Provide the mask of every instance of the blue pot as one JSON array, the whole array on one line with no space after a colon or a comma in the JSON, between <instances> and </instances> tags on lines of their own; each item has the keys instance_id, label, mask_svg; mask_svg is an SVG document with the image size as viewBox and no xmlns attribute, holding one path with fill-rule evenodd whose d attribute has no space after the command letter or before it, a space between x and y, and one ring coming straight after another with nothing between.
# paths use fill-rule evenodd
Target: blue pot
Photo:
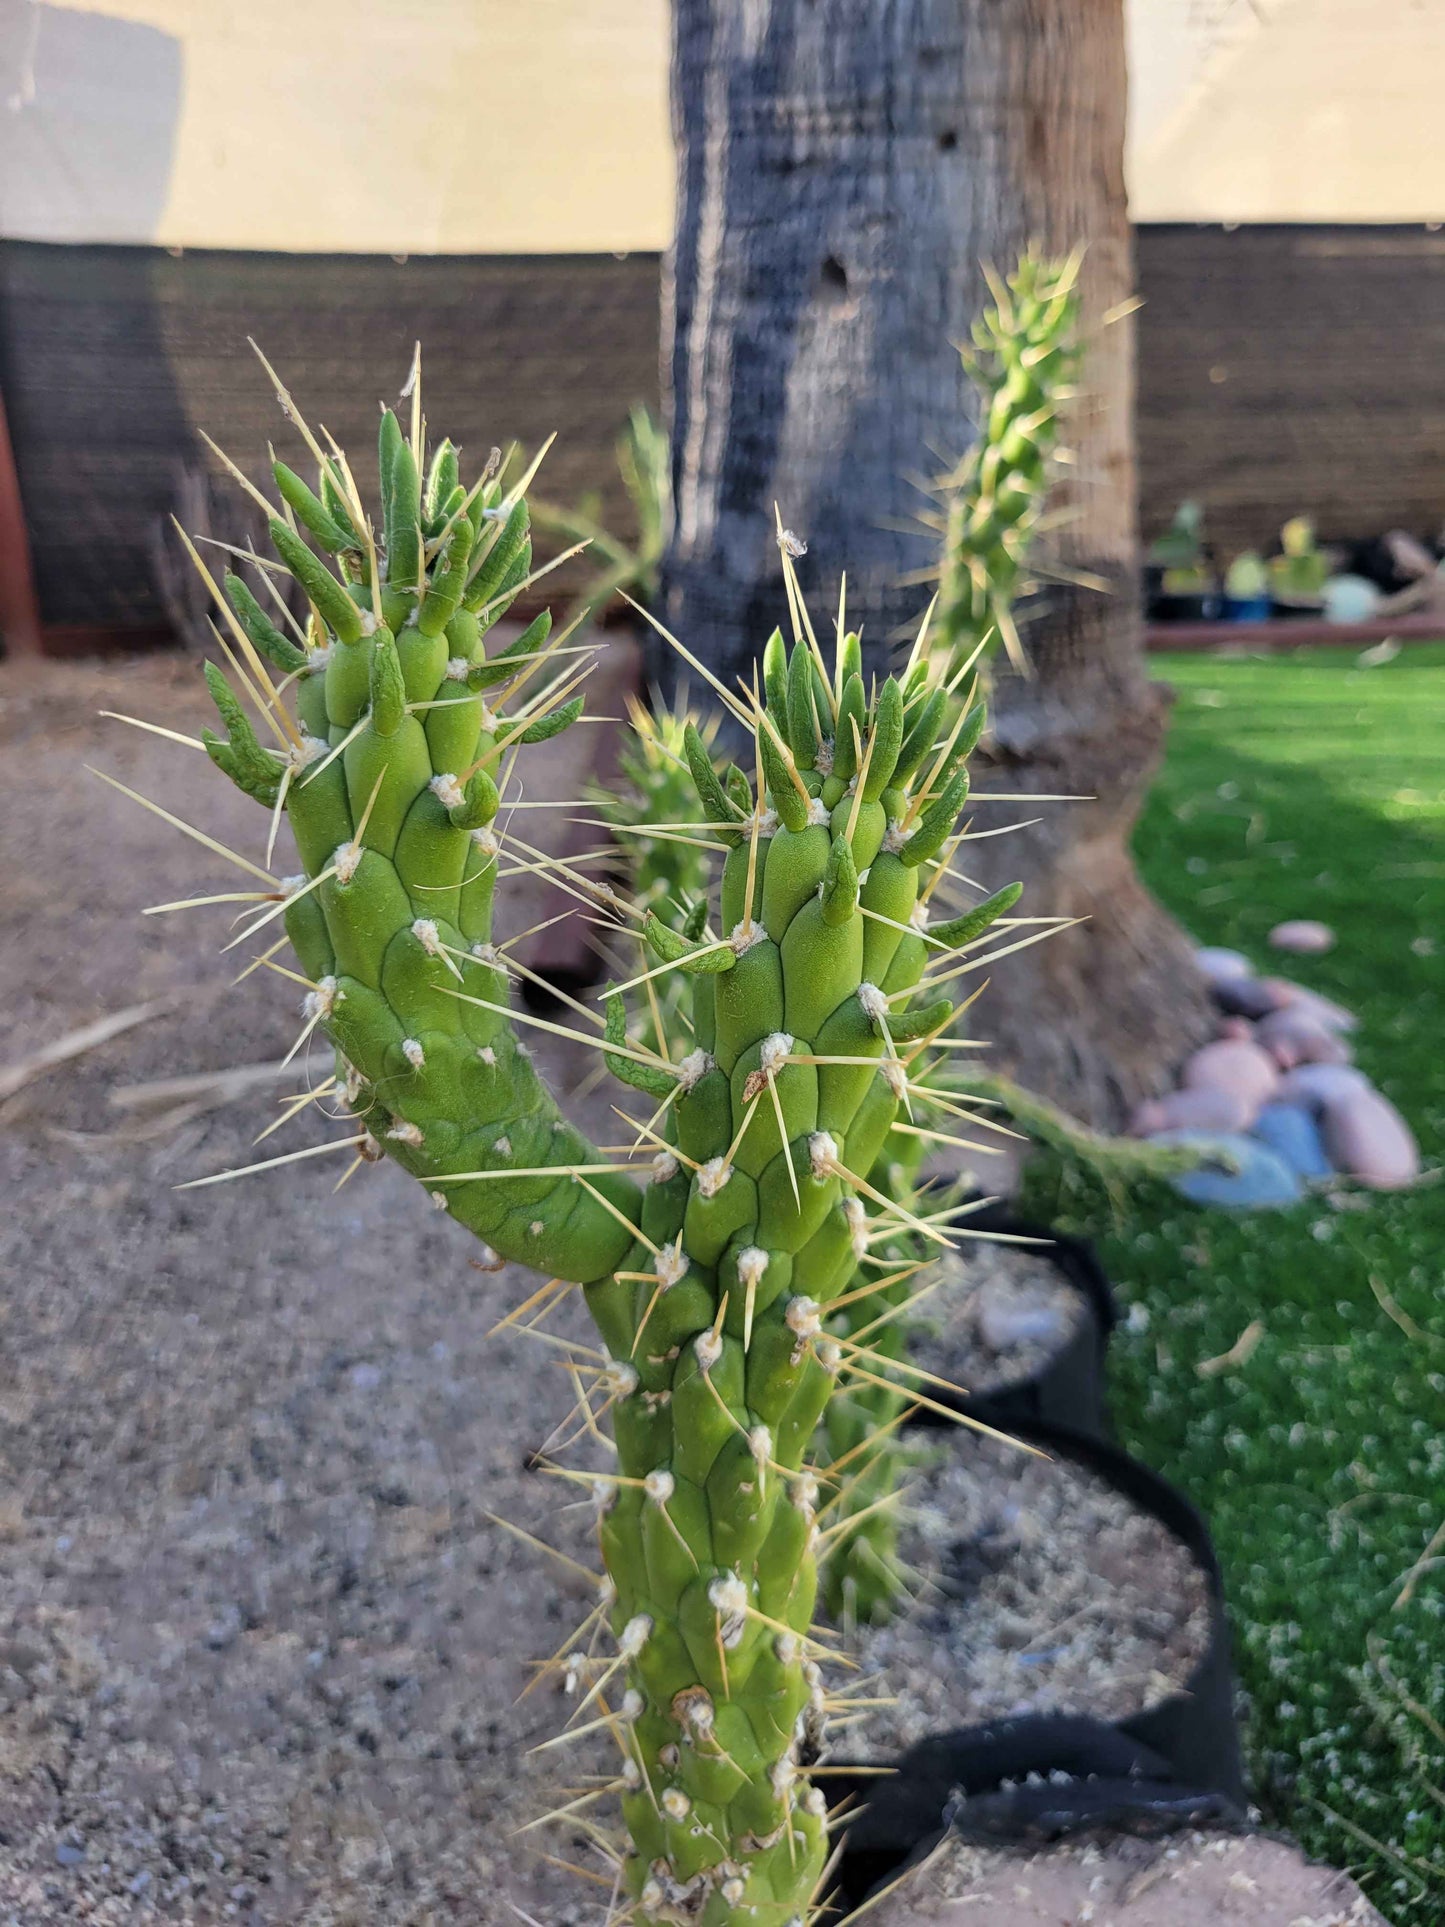
<instances>
[{"instance_id":1,"label":"blue pot","mask_svg":"<svg viewBox=\"0 0 1445 1927\"><path fill-rule=\"evenodd\" d=\"M1223 598L1222 614L1226 621L1241 623L1257 623L1269 620L1272 612L1272 600L1268 592L1256 596L1235 598L1227 595Z\"/></svg>"}]
</instances>

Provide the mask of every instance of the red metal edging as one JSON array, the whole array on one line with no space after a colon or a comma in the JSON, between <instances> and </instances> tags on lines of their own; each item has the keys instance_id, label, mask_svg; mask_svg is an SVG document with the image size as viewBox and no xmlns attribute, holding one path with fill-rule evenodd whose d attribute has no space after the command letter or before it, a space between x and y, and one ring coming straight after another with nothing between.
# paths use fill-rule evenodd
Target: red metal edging
<instances>
[{"instance_id":1,"label":"red metal edging","mask_svg":"<svg viewBox=\"0 0 1445 1927\"><path fill-rule=\"evenodd\" d=\"M30 547L19 483L2 398L0 394L0 631L8 657L36 657L44 653Z\"/></svg>"},{"instance_id":2,"label":"red metal edging","mask_svg":"<svg viewBox=\"0 0 1445 1927\"><path fill-rule=\"evenodd\" d=\"M1362 646L1394 639L1402 643L1445 640L1445 618L1411 617L1353 623L1335 623L1319 619L1288 619L1255 623L1209 622L1146 624L1145 647L1151 653L1191 653L1280 652L1307 645Z\"/></svg>"}]
</instances>

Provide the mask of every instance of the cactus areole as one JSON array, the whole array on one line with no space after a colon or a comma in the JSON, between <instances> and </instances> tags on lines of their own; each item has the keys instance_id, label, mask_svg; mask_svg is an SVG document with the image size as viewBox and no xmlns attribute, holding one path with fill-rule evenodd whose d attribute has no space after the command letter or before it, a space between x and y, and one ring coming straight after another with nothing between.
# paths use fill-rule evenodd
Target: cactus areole
<instances>
[{"instance_id":1,"label":"cactus areole","mask_svg":"<svg viewBox=\"0 0 1445 1927\"><path fill-rule=\"evenodd\" d=\"M809 1461L821 1414L840 1382L868 1376L872 1354L829 1332L830 1308L867 1258L866 1179L928 1043L955 1015L943 987L982 928L978 913L928 927L927 898L953 847L979 718L941 690L922 646L898 676L865 686L856 635L819 649L789 571L792 648L774 631L751 698L718 692L753 733L753 771L718 774L692 729L684 746L705 835L723 852L720 898L680 926L568 874L648 947L638 970L689 979L692 1034L657 1048L629 1038L622 986L608 992L596 1046L654 1114L627 1169L595 1149L561 1113L513 1025L505 954L492 941L499 801L525 748L576 718L577 662L538 619L504 650L487 653L487 630L532 576L525 497L490 473L467 488L447 442L423 471L419 410L409 437L387 412L380 435L380 525L374 526L344 456L318 448L281 392L319 464L315 486L277 465L285 512L270 523L278 557L311 599L307 631L287 636L236 579L217 592L229 674L207 667L227 734L205 737L211 759L293 832L305 874L264 887L252 930L283 921L306 981L306 1025L330 1038L359 1157L391 1156L499 1257L581 1287L606 1350L590 1393L611 1414L616 1474L593 1484L602 1557L601 1603L616 1649L583 1701L615 1741L625 1834L617 1920L788 1927L815 1919L827 1850L824 1799L807 1775L827 1714L812 1621L828 1494L843 1483Z\"/></svg>"}]
</instances>

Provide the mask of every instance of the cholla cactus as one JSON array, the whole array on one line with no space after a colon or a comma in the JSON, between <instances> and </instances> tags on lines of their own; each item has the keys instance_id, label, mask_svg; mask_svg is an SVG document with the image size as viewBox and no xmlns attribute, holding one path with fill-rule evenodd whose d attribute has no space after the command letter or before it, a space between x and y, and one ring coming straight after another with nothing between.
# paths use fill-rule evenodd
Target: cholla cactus
<instances>
[{"instance_id":1,"label":"cholla cactus","mask_svg":"<svg viewBox=\"0 0 1445 1927\"><path fill-rule=\"evenodd\" d=\"M685 918L694 905L707 897L712 871L707 844L696 824L696 792L687 760L686 745L689 726L695 731L710 760L718 725L716 716L702 716L680 695L674 707L650 709L634 697L628 699L629 730L619 759L624 786L599 792L598 799L612 828L623 838L631 876L634 901L644 910L656 909L665 916Z\"/></svg>"},{"instance_id":2,"label":"cholla cactus","mask_svg":"<svg viewBox=\"0 0 1445 1927\"><path fill-rule=\"evenodd\" d=\"M1016 667L1025 661L1011 606L1028 585L1024 566L1043 511L1056 454L1062 404L1072 395L1077 362L1079 252L1058 263L1028 251L1005 283L986 269L994 302L972 326L973 349L962 349L964 365L980 393L980 435L961 464L937 484L939 514L927 520L943 534L938 609L939 642L956 665L993 637L1001 639Z\"/></svg>"},{"instance_id":3,"label":"cholla cactus","mask_svg":"<svg viewBox=\"0 0 1445 1927\"><path fill-rule=\"evenodd\" d=\"M617 465L633 509L637 532L631 545L601 524L594 498L572 507L533 500L532 507L535 524L587 545L589 556L600 565L587 579L569 612L569 619L581 614L597 617L619 594L633 597L647 607L656 599L660 567L672 524L670 450L667 435L645 407L635 406L616 444Z\"/></svg>"},{"instance_id":4,"label":"cholla cactus","mask_svg":"<svg viewBox=\"0 0 1445 1927\"><path fill-rule=\"evenodd\" d=\"M712 926L625 904L605 887L573 880L630 924L692 994L693 1050L678 1064L629 1039L621 987L608 992L605 1036L589 1039L614 1073L659 1106L628 1159L602 1155L560 1113L513 1024L507 969L491 920L510 756L576 717L575 676L546 677L555 645L543 616L502 652L486 653L487 628L532 576L524 485L461 484L454 450L443 442L421 486L423 428L415 401L410 437L387 412L380 436L380 540L344 456L316 445L317 488L277 464L287 515L269 524L277 553L312 605L305 633L286 637L236 582L224 604L235 684L207 665L227 734L205 739L213 761L295 835L304 874L284 881L240 857L260 882L253 933L283 922L307 982L305 1028L329 1037L356 1132L339 1142L363 1160L391 1156L500 1258L542 1270L545 1294L580 1286L607 1351L586 1379L587 1415L611 1411L616 1473L594 1483L602 1561L598 1609L616 1644L578 1706L618 1745L624 1920L782 1927L812 1919L827 1850L824 1806L803 1765L828 1710L812 1626L820 1554L819 1489L842 1481L809 1457L821 1414L841 1384L887 1382L888 1358L827 1324L869 1250L869 1221L946 1243L947 1232L890 1202L867 1178L900 1105L926 1083L931 1044L956 1015L946 990L977 915L929 926L927 905L951 858L977 720L949 714L926 653L869 691L856 636L840 632L825 662L786 565L795 642L773 633L751 701L717 691L753 737L757 787L738 768L719 779L696 727L685 725L683 751L709 838L726 851Z\"/></svg>"},{"instance_id":5,"label":"cholla cactus","mask_svg":"<svg viewBox=\"0 0 1445 1927\"><path fill-rule=\"evenodd\" d=\"M634 696L627 699L630 730L619 758L623 783L598 790L596 799L609 827L619 839L630 878L633 903L640 912L654 911L695 938L705 917L713 869L710 843L695 820L697 799L686 753L687 730L692 727L710 762L719 719L694 712L681 693L672 708L649 709ZM646 982L645 1043L669 1061L677 1061L691 1046L691 1014L688 982L679 972Z\"/></svg>"},{"instance_id":6,"label":"cholla cactus","mask_svg":"<svg viewBox=\"0 0 1445 1927\"><path fill-rule=\"evenodd\" d=\"M1314 523L1308 516L1297 516L1286 522L1281 529L1281 553L1271 559L1268 565L1270 587L1276 601L1284 605L1311 607L1320 604L1330 571L1328 558L1316 547Z\"/></svg>"}]
</instances>

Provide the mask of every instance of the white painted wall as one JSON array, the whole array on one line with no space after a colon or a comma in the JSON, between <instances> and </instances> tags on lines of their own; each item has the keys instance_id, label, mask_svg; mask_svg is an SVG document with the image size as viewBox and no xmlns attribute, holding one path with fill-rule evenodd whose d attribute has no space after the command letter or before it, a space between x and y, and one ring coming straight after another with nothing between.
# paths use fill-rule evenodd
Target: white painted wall
<instances>
[{"instance_id":1,"label":"white painted wall","mask_svg":"<svg viewBox=\"0 0 1445 1927\"><path fill-rule=\"evenodd\" d=\"M13 238L348 252L600 252L656 247L668 229L673 189L666 93L666 0L91 0L72 5L0 0L0 233Z\"/></svg>"},{"instance_id":2,"label":"white painted wall","mask_svg":"<svg viewBox=\"0 0 1445 1927\"><path fill-rule=\"evenodd\" d=\"M1445 0L1128 0L1131 72L1130 191L1136 220L1402 222L1445 220Z\"/></svg>"},{"instance_id":3,"label":"white painted wall","mask_svg":"<svg viewBox=\"0 0 1445 1927\"><path fill-rule=\"evenodd\" d=\"M0 235L16 238L348 252L592 252L660 248L669 236L673 183L666 100L667 0L76 0L0 0ZM1129 173L1136 219L1384 221L1445 219L1445 0L1129 0L1132 86Z\"/></svg>"}]
</instances>

